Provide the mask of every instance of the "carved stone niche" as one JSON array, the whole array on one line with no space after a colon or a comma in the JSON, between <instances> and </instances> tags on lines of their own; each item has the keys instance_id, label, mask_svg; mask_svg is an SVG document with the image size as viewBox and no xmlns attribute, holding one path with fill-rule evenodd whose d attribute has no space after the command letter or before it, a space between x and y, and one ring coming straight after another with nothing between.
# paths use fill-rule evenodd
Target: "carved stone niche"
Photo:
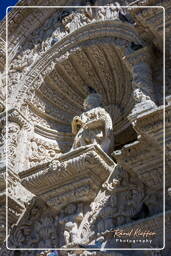
<instances>
[{"instance_id":1,"label":"carved stone niche","mask_svg":"<svg viewBox=\"0 0 171 256\"><path fill-rule=\"evenodd\" d=\"M133 97L135 102L135 105L132 110L127 119L131 122L135 121L140 115L145 114L154 109L157 107L154 100L155 100L153 86L152 78L152 74L150 62L151 55L148 48L146 47L143 48L136 51L132 54L130 54L124 59L127 59L127 66L130 68L133 75L132 84L133 93Z\"/></svg>"},{"instance_id":2,"label":"carved stone niche","mask_svg":"<svg viewBox=\"0 0 171 256\"><path fill-rule=\"evenodd\" d=\"M90 202L96 195L100 187L104 182L115 167L115 163L102 151L98 145L91 145L87 146L84 146L67 153L52 161L48 163L43 164L20 173L21 182L23 186L36 195L43 199L48 205L52 206L58 210L69 203L74 202Z\"/></svg>"}]
</instances>

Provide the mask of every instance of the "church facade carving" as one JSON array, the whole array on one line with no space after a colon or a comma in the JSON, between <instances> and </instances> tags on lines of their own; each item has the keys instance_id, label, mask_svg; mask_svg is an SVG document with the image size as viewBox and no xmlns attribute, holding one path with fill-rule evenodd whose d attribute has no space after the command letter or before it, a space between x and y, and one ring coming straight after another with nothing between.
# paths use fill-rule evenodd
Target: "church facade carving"
<instances>
[{"instance_id":1,"label":"church facade carving","mask_svg":"<svg viewBox=\"0 0 171 256\"><path fill-rule=\"evenodd\" d=\"M0 245L0 256L42 256L111 255L152 256L156 255L169 256L171 252L170 239L171 204L170 149L170 135L171 131L170 118L171 109L170 88L169 40L167 37L170 33L169 12L171 6L169 1L100 1L73 1L53 1L54 8L50 7L50 1L38 1L32 0L30 4L37 6L46 5L46 8L15 8L9 14L8 67L8 79L7 92L5 88L5 78L6 74L4 42L5 38L5 22L1 21L0 40L0 147L1 151L0 170ZM166 64L168 68L166 72L166 89L163 89L164 80L162 71L163 53L163 5L166 11ZM166 246L164 250L163 228L164 192L163 184L165 180L166 192L165 197ZM22 0L20 6L28 5L26 0ZM7 217L7 238L5 234L6 217ZM166 106L162 103L166 95ZM154 9L144 7L153 5ZM8 207L6 216L4 206ZM149 249L142 252L142 248ZM164 124L166 129L163 134Z\"/></svg>"}]
</instances>

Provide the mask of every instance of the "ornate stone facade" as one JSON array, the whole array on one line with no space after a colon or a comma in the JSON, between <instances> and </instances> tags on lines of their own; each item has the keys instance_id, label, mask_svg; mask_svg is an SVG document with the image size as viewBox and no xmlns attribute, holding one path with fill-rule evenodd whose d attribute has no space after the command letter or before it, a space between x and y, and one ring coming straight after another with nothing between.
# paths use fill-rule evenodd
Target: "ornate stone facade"
<instances>
[{"instance_id":1,"label":"ornate stone facade","mask_svg":"<svg viewBox=\"0 0 171 256\"><path fill-rule=\"evenodd\" d=\"M54 0L53 2L48 0L23 0L18 3L19 8L13 9L9 14L8 39L8 79L7 90L5 90L6 67L5 62L5 20L1 22L0 35L0 93L0 146L1 150L0 171L0 241L1 245L0 256L46 256L106 255L121 256L170 256L171 252L170 238L171 226L171 177L170 173L171 131L170 117L171 113L170 60L170 16L171 2L166 0L122 1L96 0L92 1ZM163 62L163 14L165 9L166 15L166 86L164 91ZM163 210L165 210L165 222L166 231L164 235ZM40 8L22 8L30 5ZM163 186L165 180L166 194ZM166 207L164 207L164 197L166 202ZM7 223L7 238L5 233Z\"/></svg>"}]
</instances>

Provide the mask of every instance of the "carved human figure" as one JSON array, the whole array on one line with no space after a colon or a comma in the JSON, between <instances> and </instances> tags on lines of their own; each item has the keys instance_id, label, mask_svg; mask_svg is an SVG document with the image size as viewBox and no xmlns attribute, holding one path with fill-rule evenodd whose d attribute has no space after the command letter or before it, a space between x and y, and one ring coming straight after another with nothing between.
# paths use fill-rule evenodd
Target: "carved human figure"
<instances>
[{"instance_id":1,"label":"carved human figure","mask_svg":"<svg viewBox=\"0 0 171 256\"><path fill-rule=\"evenodd\" d=\"M79 239L79 237L78 228L83 218L83 205L84 204L80 203L77 205L73 203L70 204L66 206L66 207L61 214L61 216L59 220L59 223L64 227L64 231L63 235L64 237L64 241L65 245L71 244L75 244Z\"/></svg>"},{"instance_id":2,"label":"carved human figure","mask_svg":"<svg viewBox=\"0 0 171 256\"><path fill-rule=\"evenodd\" d=\"M73 118L72 125L72 133L77 136L75 136L74 142L71 150L72 150L81 146L85 146L91 144L98 144L107 154L109 151L113 141L112 130L113 129L111 117L110 116L107 112L102 106L102 96L97 93L91 93L84 101L84 106L85 112L83 112L80 116L76 116Z\"/></svg>"},{"instance_id":3,"label":"carved human figure","mask_svg":"<svg viewBox=\"0 0 171 256\"><path fill-rule=\"evenodd\" d=\"M138 88L134 90L133 95L134 98L137 103L139 103L143 101L150 100L150 97L145 95L142 91L142 90Z\"/></svg>"},{"instance_id":4,"label":"carved human figure","mask_svg":"<svg viewBox=\"0 0 171 256\"><path fill-rule=\"evenodd\" d=\"M65 244L69 244L70 243L75 244L77 243L79 239L78 234L78 228L77 223L71 222L72 221L68 222L65 225L64 238Z\"/></svg>"},{"instance_id":5,"label":"carved human figure","mask_svg":"<svg viewBox=\"0 0 171 256\"><path fill-rule=\"evenodd\" d=\"M117 7L116 8L117 4L116 3L116 7L113 3L110 3L106 5L106 19L119 19L118 12L119 14Z\"/></svg>"}]
</instances>

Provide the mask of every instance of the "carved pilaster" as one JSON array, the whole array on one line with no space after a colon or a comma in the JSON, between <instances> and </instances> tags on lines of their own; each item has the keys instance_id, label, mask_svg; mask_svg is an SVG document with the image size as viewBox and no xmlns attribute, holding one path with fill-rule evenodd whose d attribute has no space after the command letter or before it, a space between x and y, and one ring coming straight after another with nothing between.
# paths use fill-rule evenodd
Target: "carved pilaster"
<instances>
[{"instance_id":1,"label":"carved pilaster","mask_svg":"<svg viewBox=\"0 0 171 256\"><path fill-rule=\"evenodd\" d=\"M20 172L23 168L27 168L28 164L28 156L27 158L28 150L28 142L31 132L32 134L32 129L30 124L27 120L19 111L15 109L10 109L7 115L8 119L7 134L8 135L7 140L7 155L8 165L10 168L14 168L14 169L16 173Z\"/></svg>"}]
</instances>

